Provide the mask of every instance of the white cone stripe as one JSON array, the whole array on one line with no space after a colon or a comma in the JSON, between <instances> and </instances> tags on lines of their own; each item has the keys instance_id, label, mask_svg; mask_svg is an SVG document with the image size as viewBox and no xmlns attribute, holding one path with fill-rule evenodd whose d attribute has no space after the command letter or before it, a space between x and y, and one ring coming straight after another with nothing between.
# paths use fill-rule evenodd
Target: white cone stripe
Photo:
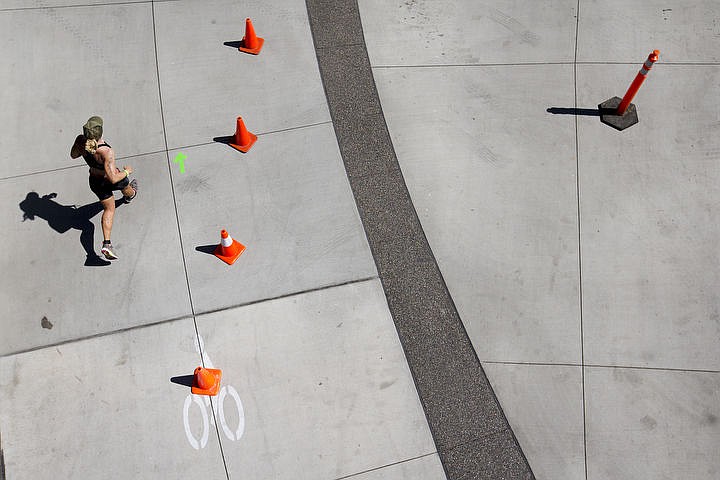
<instances>
[{"instance_id":1,"label":"white cone stripe","mask_svg":"<svg viewBox=\"0 0 720 480\"><path fill-rule=\"evenodd\" d=\"M223 247L229 247L232 245L233 241L229 234L228 234L227 238L221 238L221 243Z\"/></svg>"}]
</instances>

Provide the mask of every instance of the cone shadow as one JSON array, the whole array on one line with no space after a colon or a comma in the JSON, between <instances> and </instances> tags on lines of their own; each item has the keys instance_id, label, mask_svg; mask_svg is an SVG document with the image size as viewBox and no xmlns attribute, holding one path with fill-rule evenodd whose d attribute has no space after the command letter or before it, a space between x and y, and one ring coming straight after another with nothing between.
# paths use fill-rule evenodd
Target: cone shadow
<instances>
[{"instance_id":1,"label":"cone shadow","mask_svg":"<svg viewBox=\"0 0 720 480\"><path fill-rule=\"evenodd\" d=\"M232 135L228 136L214 137L213 140L214 142L221 143L227 145L228 145L235 139L235 135Z\"/></svg>"},{"instance_id":2,"label":"cone shadow","mask_svg":"<svg viewBox=\"0 0 720 480\"><path fill-rule=\"evenodd\" d=\"M236 49L237 49L244 44L243 43L242 41L229 41L222 43L226 46Z\"/></svg>"},{"instance_id":3,"label":"cone shadow","mask_svg":"<svg viewBox=\"0 0 720 480\"><path fill-rule=\"evenodd\" d=\"M179 376L171 377L170 381L173 383L189 387L192 387L193 383L194 376L192 375L182 375L184 376Z\"/></svg>"},{"instance_id":4,"label":"cone shadow","mask_svg":"<svg viewBox=\"0 0 720 480\"><path fill-rule=\"evenodd\" d=\"M214 245L206 245L198 246L194 249L197 251L208 254L213 255L215 250L218 246L217 244L212 244Z\"/></svg>"}]
</instances>

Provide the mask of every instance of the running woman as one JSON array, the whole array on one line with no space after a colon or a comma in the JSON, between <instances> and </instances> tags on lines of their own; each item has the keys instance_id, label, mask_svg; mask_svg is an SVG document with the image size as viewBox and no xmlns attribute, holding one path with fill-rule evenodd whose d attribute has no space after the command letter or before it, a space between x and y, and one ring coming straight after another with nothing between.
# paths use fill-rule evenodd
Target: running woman
<instances>
[{"instance_id":1,"label":"running woman","mask_svg":"<svg viewBox=\"0 0 720 480\"><path fill-rule=\"evenodd\" d=\"M103 242L101 251L107 259L114 260L118 258L114 252L111 242L111 233L115 208L114 190L122 191L124 201L128 203L136 196L138 184L134 178L131 182L128 178L133 171L131 166L124 166L122 170L118 169L115 165L114 153L111 147L103 138L103 120L98 116L92 116L83 127L83 134L77 137L71 151L72 159L82 156L89 167L89 187L98 197L103 208L102 220Z\"/></svg>"}]
</instances>

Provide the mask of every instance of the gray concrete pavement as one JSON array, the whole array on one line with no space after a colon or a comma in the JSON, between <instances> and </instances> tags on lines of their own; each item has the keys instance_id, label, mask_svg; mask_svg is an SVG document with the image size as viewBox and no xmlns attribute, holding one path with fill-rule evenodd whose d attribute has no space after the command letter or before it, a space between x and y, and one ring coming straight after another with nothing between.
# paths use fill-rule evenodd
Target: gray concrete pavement
<instances>
[{"instance_id":1,"label":"gray concrete pavement","mask_svg":"<svg viewBox=\"0 0 720 480\"><path fill-rule=\"evenodd\" d=\"M305 2L57 0L0 0L1 103L0 120L0 223L5 254L0 261L0 464L5 478L277 478L440 479L446 475L394 326L345 172L342 154L385 156L389 149L370 140L366 151L341 152L333 135L359 135L371 128L348 129L331 119L322 81L340 83L364 45L344 45L328 78L320 78ZM540 5L532 2L400 1L358 0L363 30L339 31L333 17L351 13L324 8L322 48L363 33L383 111L354 90L343 94L367 120L386 121L394 149L424 233L476 353L537 479L714 479L720 471L718 273L718 49L717 1L638 2L569 0ZM99 208L87 186L85 166L67 156L71 142L92 114L102 115L119 163L134 165L142 189L136 202L118 208L112 237L121 258L109 267L85 266L86 251L100 249ZM657 47L662 54L636 99L640 123L621 133L603 125L590 110L610 96L622 95L648 53ZM190 395L182 380L202 361L224 370L223 392L212 401ZM224 227L249 249L230 267L204 252ZM233 134L238 114L260 139L246 156L212 139ZM247 16L267 43L259 56L246 56L223 43L240 41ZM486 451L512 450L512 436L507 431L484 439ZM450 460L470 474L482 471L460 447ZM548 113L549 107L587 109L578 115ZM187 155L184 174L172 160L180 152ZM492 466L497 456L473 458Z\"/></svg>"},{"instance_id":2,"label":"gray concrete pavement","mask_svg":"<svg viewBox=\"0 0 720 480\"><path fill-rule=\"evenodd\" d=\"M316 479L361 475L367 478L444 478L443 472L382 293L329 120L303 1L268 7L260 3L246 10L231 2L146 2L49 7L50 3L37 2L18 11L2 4L3 54L15 67L1 71L6 81L2 118L4 174L0 181L4 246L2 292L0 379L0 430L3 479L213 477L297 478L300 471ZM120 258L108 267L85 266L86 254L100 249L99 206L88 188L86 167L68 158L69 148L89 114L105 118L105 137L115 149L119 164L132 164L141 187L137 200L117 208L112 238ZM224 370L224 388L213 401L188 394L187 377L199 363L211 364ZM243 37L245 16L252 16L259 35L269 37L261 57L246 56L223 44ZM207 253L207 245L217 245L222 227L248 247L236 264L230 267ZM212 139L233 134L238 114L260 139L246 156ZM207 340L203 357L197 348L198 327ZM244 337L232 327L239 318L250 328ZM186 155L184 173L173 160L179 152ZM17 67L32 61L31 79ZM44 142L34 141L45 128Z\"/></svg>"},{"instance_id":3,"label":"gray concrete pavement","mask_svg":"<svg viewBox=\"0 0 720 480\"><path fill-rule=\"evenodd\" d=\"M720 59L720 28L717 21L718 4L712 0L695 0L670 4L659 0L627 3L620 0L610 0L602 2L581 1L580 28L578 32L578 62L638 63L640 51L649 53L654 49L661 49L662 63L718 63Z\"/></svg>"},{"instance_id":4,"label":"gray concrete pavement","mask_svg":"<svg viewBox=\"0 0 720 480\"><path fill-rule=\"evenodd\" d=\"M483 367L495 391L502 403L504 411L510 421L537 478L543 479L576 479L585 478L583 415L582 367L577 366L542 365L484 362Z\"/></svg>"},{"instance_id":5,"label":"gray concrete pavement","mask_svg":"<svg viewBox=\"0 0 720 480\"><path fill-rule=\"evenodd\" d=\"M372 470L376 478L394 478L384 468L425 479L444 478L421 407L377 279L210 314L197 317L205 365L223 368L223 390L207 404L170 379L190 373L201 360L193 320L186 319L0 358L0 417L7 478L156 478L172 472L183 479L195 476L225 477L225 462L231 478L292 478L300 468L304 478L339 478Z\"/></svg>"},{"instance_id":6,"label":"gray concrete pavement","mask_svg":"<svg viewBox=\"0 0 720 480\"><path fill-rule=\"evenodd\" d=\"M102 234L99 220L102 209L88 186L87 167L77 167L0 180L0 197L4 205L1 222L6 254L1 257L2 276L0 282L3 340L0 344L0 353L7 354L159 321L187 316L191 313L168 173L167 160L165 154L151 154L126 160L136 168L141 190L133 204L117 206L112 236L120 261L111 267L85 267L88 249L96 255L100 253ZM43 317L52 325L51 329L42 327ZM107 141L114 142L109 131ZM58 196L42 198L54 193Z\"/></svg>"},{"instance_id":7,"label":"gray concrete pavement","mask_svg":"<svg viewBox=\"0 0 720 480\"><path fill-rule=\"evenodd\" d=\"M461 316L481 360L575 363L580 361L578 295L576 202L572 118L549 117L546 110L550 104L572 102L572 92L562 88L572 82L571 68L551 66L411 68L375 69L375 76L395 147L415 205ZM551 100L527 93L543 89ZM428 141L429 136L443 141Z\"/></svg>"},{"instance_id":8,"label":"gray concrete pavement","mask_svg":"<svg viewBox=\"0 0 720 480\"><path fill-rule=\"evenodd\" d=\"M190 397L188 388L170 382L171 377L191 373L200 361L200 356L193 347L194 327L192 318L0 358L0 415L6 479L93 478L158 478L175 471L177 476L209 476L222 479L225 474L218 438L214 431L207 438L204 448L193 449L186 437L183 418L185 400ZM188 420L199 443L202 438L202 420L199 408L189 406Z\"/></svg>"},{"instance_id":9,"label":"gray concrete pavement","mask_svg":"<svg viewBox=\"0 0 720 480\"><path fill-rule=\"evenodd\" d=\"M715 287L720 283L717 238L720 233L718 203L720 198L718 158L720 151L717 110L707 100L720 97L720 71L718 66L685 66L669 65L650 72L652 76L637 97L639 124L620 135L614 135L591 117L578 117L578 138L582 162L580 166L583 258L585 354L587 363L599 365L619 365L720 371L720 351L716 348L720 335L720 300ZM592 98L610 98L611 85L623 86L622 77L632 76L636 68L629 66L610 66L585 65L578 67L579 105L592 105Z\"/></svg>"},{"instance_id":10,"label":"gray concrete pavement","mask_svg":"<svg viewBox=\"0 0 720 480\"><path fill-rule=\"evenodd\" d=\"M542 6L520 0L505 2L452 0L445 1L415 0L388 2L381 0L359 0L359 4L370 59L373 66L454 65L461 64L503 64L517 62L572 62L574 53L577 0L561 0Z\"/></svg>"},{"instance_id":11,"label":"gray concrete pavement","mask_svg":"<svg viewBox=\"0 0 720 480\"><path fill-rule=\"evenodd\" d=\"M150 3L60 8L36 8L51 2L2 2L1 6L10 8L20 3L28 9L1 11L0 28L5 33L1 51L7 67L0 70L0 80L4 86L1 95L3 107L0 118L4 131L0 141L2 178L51 170L84 163L70 160L68 153L76 135L89 116L97 114L104 118L108 137L116 151L117 158L163 151L164 143L153 42L153 26Z\"/></svg>"},{"instance_id":12,"label":"gray concrete pavement","mask_svg":"<svg viewBox=\"0 0 720 480\"><path fill-rule=\"evenodd\" d=\"M233 442L224 435L220 436L230 478L291 478L298 475L304 478L338 478L434 453L435 448L391 318L386 306L380 281L375 280L327 289L198 317L198 331L204 340L205 350L215 364L226 368L225 384L234 386L241 396L247 422L242 440ZM444 477L440 464L425 463L428 467L419 478L435 479Z\"/></svg>"},{"instance_id":13,"label":"gray concrete pavement","mask_svg":"<svg viewBox=\"0 0 720 480\"><path fill-rule=\"evenodd\" d=\"M344 172L331 125L326 124L261 136L247 157L228 146L217 143L182 150L188 157L185 174L173 173L180 226L183 236L189 283L196 313L375 276L376 272ZM233 268L195 250L200 247L219 243L221 227L248 248L242 256L242 268Z\"/></svg>"},{"instance_id":14,"label":"gray concrete pavement","mask_svg":"<svg viewBox=\"0 0 720 480\"><path fill-rule=\"evenodd\" d=\"M718 172L717 121L717 2L700 1L666 4L659 2L555 2L551 5L522 2L383 2L359 1L369 55L394 147L423 227L482 363L537 478L688 478L707 479L717 477L720 430L716 422L718 359L717 237ZM610 96L622 96L650 50L660 49L660 60L635 99L641 123L621 133L601 124L594 109ZM660 388L658 377L669 381L668 390ZM631 375L633 382L617 380Z\"/></svg>"},{"instance_id":15,"label":"gray concrete pavement","mask_svg":"<svg viewBox=\"0 0 720 480\"><path fill-rule=\"evenodd\" d=\"M404 180L387 130L360 27L360 14L354 1L338 2L310 1L308 8L319 65L344 163L395 325L405 352L442 463L448 477L468 479L495 478L532 479L533 475L483 371L424 233ZM323 24L331 17L333 28L326 32Z\"/></svg>"},{"instance_id":16,"label":"gray concrete pavement","mask_svg":"<svg viewBox=\"0 0 720 480\"><path fill-rule=\"evenodd\" d=\"M219 136L235 134L235 117L243 116L248 130L257 134L325 122L330 120L312 44L305 3L297 1L241 3L229 0L207 2L176 2L158 3L155 7L155 33L157 40L158 69L162 90L164 119L167 132L167 143L170 148L206 143ZM237 49L225 45L243 39L246 17L251 17L257 36L267 39L259 56L240 55Z\"/></svg>"}]
</instances>

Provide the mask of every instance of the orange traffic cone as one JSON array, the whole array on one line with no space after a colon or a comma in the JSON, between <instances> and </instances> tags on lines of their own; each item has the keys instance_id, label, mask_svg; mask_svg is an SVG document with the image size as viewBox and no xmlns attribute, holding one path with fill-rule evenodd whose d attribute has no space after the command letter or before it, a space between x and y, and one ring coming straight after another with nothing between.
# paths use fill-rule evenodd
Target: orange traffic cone
<instances>
[{"instance_id":1,"label":"orange traffic cone","mask_svg":"<svg viewBox=\"0 0 720 480\"><path fill-rule=\"evenodd\" d=\"M192 394L216 396L219 389L222 371L218 369L208 369L200 366L195 369L193 383L191 390Z\"/></svg>"},{"instance_id":2,"label":"orange traffic cone","mask_svg":"<svg viewBox=\"0 0 720 480\"><path fill-rule=\"evenodd\" d=\"M264 42L264 39L256 36L251 20L248 17L246 20L246 32L238 49L243 52L250 53L255 55L259 54Z\"/></svg>"},{"instance_id":3,"label":"orange traffic cone","mask_svg":"<svg viewBox=\"0 0 720 480\"><path fill-rule=\"evenodd\" d=\"M257 136L247 130L241 117L237 117L236 128L236 132L234 138L234 143L230 141L230 145L234 148L244 153L245 153L250 149L257 139Z\"/></svg>"},{"instance_id":4,"label":"orange traffic cone","mask_svg":"<svg viewBox=\"0 0 720 480\"><path fill-rule=\"evenodd\" d=\"M221 243L215 248L214 255L231 266L244 251L246 247L238 241L231 238L226 230L222 229L221 232Z\"/></svg>"}]
</instances>

